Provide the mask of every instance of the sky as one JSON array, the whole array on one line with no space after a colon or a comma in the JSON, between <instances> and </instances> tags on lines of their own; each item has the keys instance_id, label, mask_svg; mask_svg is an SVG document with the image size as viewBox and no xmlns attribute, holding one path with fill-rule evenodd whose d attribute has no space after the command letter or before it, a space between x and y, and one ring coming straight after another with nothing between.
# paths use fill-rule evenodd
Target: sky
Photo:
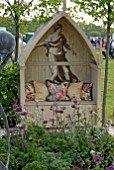
<instances>
[{"instance_id":1,"label":"sky","mask_svg":"<svg viewBox=\"0 0 114 170\"><path fill-rule=\"evenodd\" d=\"M93 22L93 21L92 17L88 15L83 12L82 13L80 12L76 15L79 16L83 16L84 19L86 23L92 23L96 25L102 25L102 24L101 20L100 22ZM66 7L70 7L74 6L74 3L69 0L66 0ZM10 0L8 1L12 2L15 0ZM39 1L37 0L35 0L35 3ZM26 0L29 1L31 0ZM28 16L27 18L29 18ZM75 19L75 21L76 21L76 20Z\"/></svg>"},{"instance_id":2,"label":"sky","mask_svg":"<svg viewBox=\"0 0 114 170\"><path fill-rule=\"evenodd\" d=\"M88 15L83 12L79 12L77 16L83 16L83 17L86 22L86 23L90 24L88 23L92 23L99 26L102 25L102 21L97 22L99 21L97 21L93 22L93 18L92 17ZM69 0L66 0L66 7L73 7L74 5L74 3Z\"/></svg>"}]
</instances>

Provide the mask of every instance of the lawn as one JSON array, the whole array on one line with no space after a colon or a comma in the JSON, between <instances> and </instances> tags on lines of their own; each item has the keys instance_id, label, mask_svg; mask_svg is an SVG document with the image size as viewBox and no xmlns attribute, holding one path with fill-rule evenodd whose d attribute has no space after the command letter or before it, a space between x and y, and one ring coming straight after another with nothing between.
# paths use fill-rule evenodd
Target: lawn
<instances>
[{"instance_id":1,"label":"lawn","mask_svg":"<svg viewBox=\"0 0 114 170\"><path fill-rule=\"evenodd\" d=\"M113 125L114 123L114 117L113 113L114 105L114 83L113 85L114 81L114 74L113 76L114 70L114 61L113 59L109 59L109 65L108 78L108 82L107 93L107 97L106 112L106 117L108 121L109 118L113 120ZM101 101L102 99L101 103L102 105L103 97L104 82L105 68L105 60L103 60L102 69L102 83L101 96L102 94Z\"/></svg>"}]
</instances>

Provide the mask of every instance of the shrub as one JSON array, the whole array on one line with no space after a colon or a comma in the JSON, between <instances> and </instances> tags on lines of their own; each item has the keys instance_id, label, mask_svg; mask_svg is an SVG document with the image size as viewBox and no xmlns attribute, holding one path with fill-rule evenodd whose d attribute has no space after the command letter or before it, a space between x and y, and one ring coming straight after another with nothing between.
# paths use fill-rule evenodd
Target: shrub
<instances>
[{"instance_id":1,"label":"shrub","mask_svg":"<svg viewBox=\"0 0 114 170\"><path fill-rule=\"evenodd\" d=\"M47 167L40 162L36 161L31 162L33 163L28 163L24 168L23 166L22 170L48 170Z\"/></svg>"},{"instance_id":2,"label":"shrub","mask_svg":"<svg viewBox=\"0 0 114 170\"><path fill-rule=\"evenodd\" d=\"M15 65L13 69L12 70L12 66L11 63L8 63L5 68L4 68L0 74L0 78L1 76L2 78L0 81L0 103L1 103L8 118L9 126L11 122L12 125L12 119L13 121L17 119L18 121L18 115L13 112L12 111L12 106L16 101L18 97L18 91L19 75L18 69ZM1 114L0 115L0 124L3 128L3 120Z\"/></svg>"},{"instance_id":3,"label":"shrub","mask_svg":"<svg viewBox=\"0 0 114 170\"><path fill-rule=\"evenodd\" d=\"M18 165L17 161L13 155L10 155L9 169L10 170L18 170ZM7 155L7 153L4 153L0 154L0 162L1 160L3 164L6 165Z\"/></svg>"}]
</instances>

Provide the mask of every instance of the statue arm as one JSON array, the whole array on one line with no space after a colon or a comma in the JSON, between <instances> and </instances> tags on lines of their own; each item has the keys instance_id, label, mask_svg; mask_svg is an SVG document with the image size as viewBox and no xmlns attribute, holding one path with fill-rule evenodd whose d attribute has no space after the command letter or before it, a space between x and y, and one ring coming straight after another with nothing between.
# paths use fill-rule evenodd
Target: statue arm
<instances>
[{"instance_id":1,"label":"statue arm","mask_svg":"<svg viewBox=\"0 0 114 170\"><path fill-rule=\"evenodd\" d=\"M37 47L46 46L48 46L51 41L51 39L52 35L49 35L45 40L37 44Z\"/></svg>"},{"instance_id":2,"label":"statue arm","mask_svg":"<svg viewBox=\"0 0 114 170\"><path fill-rule=\"evenodd\" d=\"M42 42L37 44L37 47L46 46L47 44L48 43L44 41Z\"/></svg>"},{"instance_id":3,"label":"statue arm","mask_svg":"<svg viewBox=\"0 0 114 170\"><path fill-rule=\"evenodd\" d=\"M64 38L63 36L64 40L64 46L67 50L71 50L74 55L78 54L70 47L70 46L67 42L67 41L64 35L63 34Z\"/></svg>"}]
</instances>

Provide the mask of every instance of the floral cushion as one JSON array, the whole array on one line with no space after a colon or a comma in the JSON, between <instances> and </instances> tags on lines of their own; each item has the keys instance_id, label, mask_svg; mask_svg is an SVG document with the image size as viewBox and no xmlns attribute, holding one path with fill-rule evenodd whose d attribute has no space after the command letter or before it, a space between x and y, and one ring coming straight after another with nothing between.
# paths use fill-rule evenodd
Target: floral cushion
<instances>
[{"instance_id":1,"label":"floral cushion","mask_svg":"<svg viewBox=\"0 0 114 170\"><path fill-rule=\"evenodd\" d=\"M34 82L32 81L28 82L25 84L25 99L29 101L35 100L34 99L34 95L35 93Z\"/></svg>"},{"instance_id":2,"label":"floral cushion","mask_svg":"<svg viewBox=\"0 0 114 170\"><path fill-rule=\"evenodd\" d=\"M92 97L92 88L93 84L91 83L83 83L82 87L81 96L81 100L84 100L89 101L93 100Z\"/></svg>"},{"instance_id":3,"label":"floral cushion","mask_svg":"<svg viewBox=\"0 0 114 170\"><path fill-rule=\"evenodd\" d=\"M46 85L48 89L49 93L47 97L46 98L47 101L67 101L71 100L69 96L68 95L68 88L70 84L70 82L66 80L60 83L54 82L50 80L46 80Z\"/></svg>"},{"instance_id":4,"label":"floral cushion","mask_svg":"<svg viewBox=\"0 0 114 170\"><path fill-rule=\"evenodd\" d=\"M74 98L78 100L79 102L81 99L81 92L83 83L81 82L77 82L75 83L70 83L70 86L68 90L68 95L73 99Z\"/></svg>"}]
</instances>

